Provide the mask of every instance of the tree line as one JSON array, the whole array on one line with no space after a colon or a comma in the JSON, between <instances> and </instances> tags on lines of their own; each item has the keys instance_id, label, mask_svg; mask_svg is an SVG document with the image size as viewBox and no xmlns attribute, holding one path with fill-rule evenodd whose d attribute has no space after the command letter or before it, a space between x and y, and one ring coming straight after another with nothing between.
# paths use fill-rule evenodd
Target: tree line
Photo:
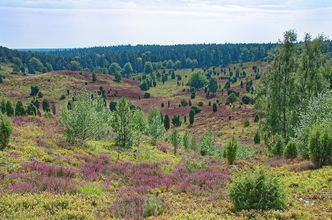
<instances>
[{"instance_id":1,"label":"tree line","mask_svg":"<svg viewBox=\"0 0 332 220\"><path fill-rule=\"evenodd\" d=\"M123 68L126 63L130 63L134 72L143 72L146 62L151 62L154 69L163 68L197 68L213 66L227 66L228 64L235 63L262 60L267 56L269 50L275 47L276 44L269 43L267 44L203 44L181 45L166 46L156 45L118 46L85 48L58 50L34 50L30 51L24 50L12 50L4 47L0 47L0 62L9 62L13 63L16 72L27 72L31 73L40 72L46 72L56 70L84 70L102 73L110 73L110 64L117 63Z\"/></svg>"}]
</instances>

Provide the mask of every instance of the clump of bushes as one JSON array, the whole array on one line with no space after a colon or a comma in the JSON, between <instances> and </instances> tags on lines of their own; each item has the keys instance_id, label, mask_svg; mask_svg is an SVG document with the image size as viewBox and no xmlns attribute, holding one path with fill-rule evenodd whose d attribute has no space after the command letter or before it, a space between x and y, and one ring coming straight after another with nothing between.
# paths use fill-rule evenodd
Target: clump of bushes
<instances>
[{"instance_id":1,"label":"clump of bushes","mask_svg":"<svg viewBox=\"0 0 332 220\"><path fill-rule=\"evenodd\" d=\"M239 211L242 210L254 209L259 210L280 209L284 207L285 203L285 195L277 178L269 173L266 169L259 168L253 171L251 170L245 170L238 173L235 176L232 180L229 186L229 194L232 201L234 205L235 210Z\"/></svg>"},{"instance_id":2,"label":"clump of bushes","mask_svg":"<svg viewBox=\"0 0 332 220\"><path fill-rule=\"evenodd\" d=\"M151 93L145 92L144 94L144 98L150 98L151 95L149 94Z\"/></svg>"},{"instance_id":3,"label":"clump of bushes","mask_svg":"<svg viewBox=\"0 0 332 220\"><path fill-rule=\"evenodd\" d=\"M8 146L10 137L13 129L10 121L8 117L5 115L1 113L0 114L0 150L2 150Z\"/></svg>"},{"instance_id":4,"label":"clump of bushes","mask_svg":"<svg viewBox=\"0 0 332 220\"><path fill-rule=\"evenodd\" d=\"M244 127L247 128L245 127L249 127L250 123L247 119L244 123Z\"/></svg>"}]
</instances>

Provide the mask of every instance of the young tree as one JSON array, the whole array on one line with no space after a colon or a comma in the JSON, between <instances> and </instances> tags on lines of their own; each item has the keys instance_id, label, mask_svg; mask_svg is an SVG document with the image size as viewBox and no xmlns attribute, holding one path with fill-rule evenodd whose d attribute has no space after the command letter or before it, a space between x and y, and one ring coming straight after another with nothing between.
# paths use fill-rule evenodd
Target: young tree
<instances>
[{"instance_id":1,"label":"young tree","mask_svg":"<svg viewBox=\"0 0 332 220\"><path fill-rule=\"evenodd\" d=\"M214 150L215 144L215 138L213 133L210 129L203 134L203 135L200 141L200 151L202 156L209 154Z\"/></svg>"},{"instance_id":2,"label":"young tree","mask_svg":"<svg viewBox=\"0 0 332 220\"><path fill-rule=\"evenodd\" d=\"M213 112L217 112L217 104L215 103L213 103Z\"/></svg>"},{"instance_id":3,"label":"young tree","mask_svg":"<svg viewBox=\"0 0 332 220\"><path fill-rule=\"evenodd\" d=\"M133 69L131 64L132 63L128 62L124 65L123 70L123 74L127 76L129 76L133 73Z\"/></svg>"},{"instance_id":4,"label":"young tree","mask_svg":"<svg viewBox=\"0 0 332 220\"><path fill-rule=\"evenodd\" d=\"M148 62L145 62L144 69L144 73L149 74L151 74L153 71L153 66L151 62L150 61L146 61Z\"/></svg>"},{"instance_id":5,"label":"young tree","mask_svg":"<svg viewBox=\"0 0 332 220\"><path fill-rule=\"evenodd\" d=\"M6 105L6 112L7 116L12 117L10 116L14 116L15 112L13 105L13 103L9 100L7 100Z\"/></svg>"},{"instance_id":6,"label":"young tree","mask_svg":"<svg viewBox=\"0 0 332 220\"><path fill-rule=\"evenodd\" d=\"M180 142L180 137L178 133L177 129L174 128L170 137L170 140L174 148L174 155L178 154L177 153L178 146Z\"/></svg>"},{"instance_id":7,"label":"young tree","mask_svg":"<svg viewBox=\"0 0 332 220\"><path fill-rule=\"evenodd\" d=\"M13 129L9 118L4 114L0 113L0 150L2 150L8 146L10 137Z\"/></svg>"},{"instance_id":8,"label":"young tree","mask_svg":"<svg viewBox=\"0 0 332 220\"><path fill-rule=\"evenodd\" d=\"M165 129L163 124L161 120L160 114L158 110L154 108L149 109L148 118L147 133L151 136L152 140L152 144L155 144L157 140L163 137L165 132Z\"/></svg>"},{"instance_id":9,"label":"young tree","mask_svg":"<svg viewBox=\"0 0 332 220\"><path fill-rule=\"evenodd\" d=\"M122 76L120 72L116 72L115 74L114 72L114 78L116 82L120 82L122 78Z\"/></svg>"},{"instance_id":10,"label":"young tree","mask_svg":"<svg viewBox=\"0 0 332 220\"><path fill-rule=\"evenodd\" d=\"M49 103L47 99L43 99L42 104L42 108L44 112L50 112L50 107Z\"/></svg>"},{"instance_id":11,"label":"young tree","mask_svg":"<svg viewBox=\"0 0 332 220\"><path fill-rule=\"evenodd\" d=\"M122 97L118 102L117 106L116 111L113 112L112 117L112 127L116 135L115 139L118 146L123 147L131 147L132 145L133 131L133 119L132 121L133 116L131 111L130 108L131 104L130 103L126 98Z\"/></svg>"},{"instance_id":12,"label":"young tree","mask_svg":"<svg viewBox=\"0 0 332 220\"><path fill-rule=\"evenodd\" d=\"M15 106L15 115L18 116L23 116L27 113L26 112L25 108L22 102L20 101L18 101Z\"/></svg>"},{"instance_id":13,"label":"young tree","mask_svg":"<svg viewBox=\"0 0 332 220\"><path fill-rule=\"evenodd\" d=\"M210 78L209 80L208 89L210 93L215 94L218 88L218 84L216 79L214 78Z\"/></svg>"},{"instance_id":14,"label":"young tree","mask_svg":"<svg viewBox=\"0 0 332 220\"><path fill-rule=\"evenodd\" d=\"M92 73L92 82L96 82L97 80L97 78L96 73Z\"/></svg>"},{"instance_id":15,"label":"young tree","mask_svg":"<svg viewBox=\"0 0 332 220\"><path fill-rule=\"evenodd\" d=\"M180 115L174 115L172 119L172 123L174 127L180 127L182 123L180 117Z\"/></svg>"},{"instance_id":16,"label":"young tree","mask_svg":"<svg viewBox=\"0 0 332 220\"><path fill-rule=\"evenodd\" d=\"M182 143L185 149L188 149L190 145L190 136L189 131L190 130L186 129L183 135L182 139Z\"/></svg>"},{"instance_id":17,"label":"young tree","mask_svg":"<svg viewBox=\"0 0 332 220\"><path fill-rule=\"evenodd\" d=\"M198 146L197 146L195 134L193 133L194 134L190 135L190 147L191 149L196 151Z\"/></svg>"},{"instance_id":18,"label":"young tree","mask_svg":"<svg viewBox=\"0 0 332 220\"><path fill-rule=\"evenodd\" d=\"M60 116L60 120L64 128L64 134L68 142L75 144L83 144L87 140L97 140L102 138L106 136L109 130L109 113L105 107L104 99L94 93L93 94L85 91L78 95L75 100L71 105L71 110L65 109L62 110Z\"/></svg>"},{"instance_id":19,"label":"young tree","mask_svg":"<svg viewBox=\"0 0 332 220\"><path fill-rule=\"evenodd\" d=\"M233 136L230 140L229 139L225 145L224 154L224 155L227 159L229 165L235 164L234 163L236 159L238 145L234 137Z\"/></svg>"},{"instance_id":20,"label":"young tree","mask_svg":"<svg viewBox=\"0 0 332 220\"><path fill-rule=\"evenodd\" d=\"M189 86L194 88L196 89L200 89L204 87L205 87L208 82L207 78L206 77L203 73L199 72L195 72L197 73L193 73L190 78L188 82L188 84Z\"/></svg>"},{"instance_id":21,"label":"young tree","mask_svg":"<svg viewBox=\"0 0 332 220\"><path fill-rule=\"evenodd\" d=\"M195 110L191 108L191 109L189 113L189 122L191 126L193 125L194 121L195 114Z\"/></svg>"},{"instance_id":22,"label":"young tree","mask_svg":"<svg viewBox=\"0 0 332 220\"><path fill-rule=\"evenodd\" d=\"M164 126L167 131L170 127L170 119L168 115L166 113L164 120Z\"/></svg>"},{"instance_id":23,"label":"young tree","mask_svg":"<svg viewBox=\"0 0 332 220\"><path fill-rule=\"evenodd\" d=\"M119 64L115 62L114 62L110 65L109 69L109 73L112 75L115 75L117 73L121 73L121 68Z\"/></svg>"}]
</instances>

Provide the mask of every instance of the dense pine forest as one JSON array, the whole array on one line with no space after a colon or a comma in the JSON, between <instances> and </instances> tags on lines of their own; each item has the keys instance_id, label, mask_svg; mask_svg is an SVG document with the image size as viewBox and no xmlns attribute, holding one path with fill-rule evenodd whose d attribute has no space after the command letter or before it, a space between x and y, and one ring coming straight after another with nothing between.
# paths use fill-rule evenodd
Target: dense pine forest
<instances>
[{"instance_id":1,"label":"dense pine forest","mask_svg":"<svg viewBox=\"0 0 332 220\"><path fill-rule=\"evenodd\" d=\"M9 61L15 64L15 68L22 71L31 73L40 72L46 72L56 70L78 70L83 69L89 71L109 73L109 67L112 63L116 62L122 67L129 62L135 72L142 72L147 61L151 62L155 68L197 68L215 66L225 66L236 63L262 60L268 55L268 51L277 44L213 44L181 45L168 46L152 45L122 46L103 47L99 47L76 49L71 49L43 51L23 51L11 50L0 46L0 57L3 62Z\"/></svg>"}]
</instances>

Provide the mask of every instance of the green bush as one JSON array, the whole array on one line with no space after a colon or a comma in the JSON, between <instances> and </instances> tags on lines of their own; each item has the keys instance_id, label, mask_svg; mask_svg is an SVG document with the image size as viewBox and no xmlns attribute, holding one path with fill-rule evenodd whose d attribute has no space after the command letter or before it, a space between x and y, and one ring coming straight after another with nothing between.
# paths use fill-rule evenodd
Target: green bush
<instances>
[{"instance_id":1,"label":"green bush","mask_svg":"<svg viewBox=\"0 0 332 220\"><path fill-rule=\"evenodd\" d=\"M279 135L275 135L271 151L273 155L280 156L282 156L284 147L284 142L283 138Z\"/></svg>"},{"instance_id":2,"label":"green bush","mask_svg":"<svg viewBox=\"0 0 332 220\"><path fill-rule=\"evenodd\" d=\"M211 130L207 130L203 135L200 141L200 151L202 156L209 154L214 150L215 144L215 139L214 134Z\"/></svg>"},{"instance_id":3,"label":"green bush","mask_svg":"<svg viewBox=\"0 0 332 220\"><path fill-rule=\"evenodd\" d=\"M229 192L230 198L234 205L235 210L239 211L242 210L254 209L258 210L279 209L283 208L285 204L285 196L278 179L270 174L265 169L259 168L254 171L250 170L243 170L236 174L232 180L229 186Z\"/></svg>"},{"instance_id":4,"label":"green bush","mask_svg":"<svg viewBox=\"0 0 332 220\"><path fill-rule=\"evenodd\" d=\"M236 159L237 153L237 151L238 145L236 141L233 136L233 138L229 140L228 140L226 144L225 145L224 153L224 157L226 157L229 165L235 164L234 163Z\"/></svg>"},{"instance_id":5,"label":"green bush","mask_svg":"<svg viewBox=\"0 0 332 220\"><path fill-rule=\"evenodd\" d=\"M153 195L152 195L145 201L144 208L144 217L146 218L152 216L156 216L160 215L163 211L163 207L162 202L157 196Z\"/></svg>"},{"instance_id":6,"label":"green bush","mask_svg":"<svg viewBox=\"0 0 332 220\"><path fill-rule=\"evenodd\" d=\"M328 91L328 92L320 94L316 97L313 97L309 102L306 108L300 114L297 126L295 128L295 135L299 143L299 152L306 157L309 157L309 152L308 143L310 131L312 130L313 125L317 125L332 122L332 91Z\"/></svg>"},{"instance_id":7,"label":"green bush","mask_svg":"<svg viewBox=\"0 0 332 220\"><path fill-rule=\"evenodd\" d=\"M250 123L247 119L244 123L244 127L247 128L245 127L249 127Z\"/></svg>"},{"instance_id":8,"label":"green bush","mask_svg":"<svg viewBox=\"0 0 332 220\"><path fill-rule=\"evenodd\" d=\"M106 136L109 130L110 118L103 99L95 94L92 94L88 92L82 92L76 99L72 104L71 110L66 109L61 112L60 116L60 120L64 128L64 134L68 142L77 144L81 144L88 140L97 140L102 138ZM93 98L92 96L97 96Z\"/></svg>"},{"instance_id":9,"label":"green bush","mask_svg":"<svg viewBox=\"0 0 332 220\"><path fill-rule=\"evenodd\" d=\"M286 159L292 159L297 157L297 142L294 140L290 140L285 147L283 154Z\"/></svg>"},{"instance_id":10,"label":"green bush","mask_svg":"<svg viewBox=\"0 0 332 220\"><path fill-rule=\"evenodd\" d=\"M322 167L323 165L327 165L331 164L332 154L332 138L329 132L331 130L331 126L327 127L321 126L315 126L311 131L309 137L308 146L309 144L309 153L311 161L318 167Z\"/></svg>"},{"instance_id":11,"label":"green bush","mask_svg":"<svg viewBox=\"0 0 332 220\"><path fill-rule=\"evenodd\" d=\"M0 150L2 150L6 147L8 146L10 137L13 129L9 118L5 115L1 113L0 114Z\"/></svg>"},{"instance_id":12,"label":"green bush","mask_svg":"<svg viewBox=\"0 0 332 220\"><path fill-rule=\"evenodd\" d=\"M260 142L260 135L259 131L256 131L254 137L254 142L255 144L259 144Z\"/></svg>"}]
</instances>

